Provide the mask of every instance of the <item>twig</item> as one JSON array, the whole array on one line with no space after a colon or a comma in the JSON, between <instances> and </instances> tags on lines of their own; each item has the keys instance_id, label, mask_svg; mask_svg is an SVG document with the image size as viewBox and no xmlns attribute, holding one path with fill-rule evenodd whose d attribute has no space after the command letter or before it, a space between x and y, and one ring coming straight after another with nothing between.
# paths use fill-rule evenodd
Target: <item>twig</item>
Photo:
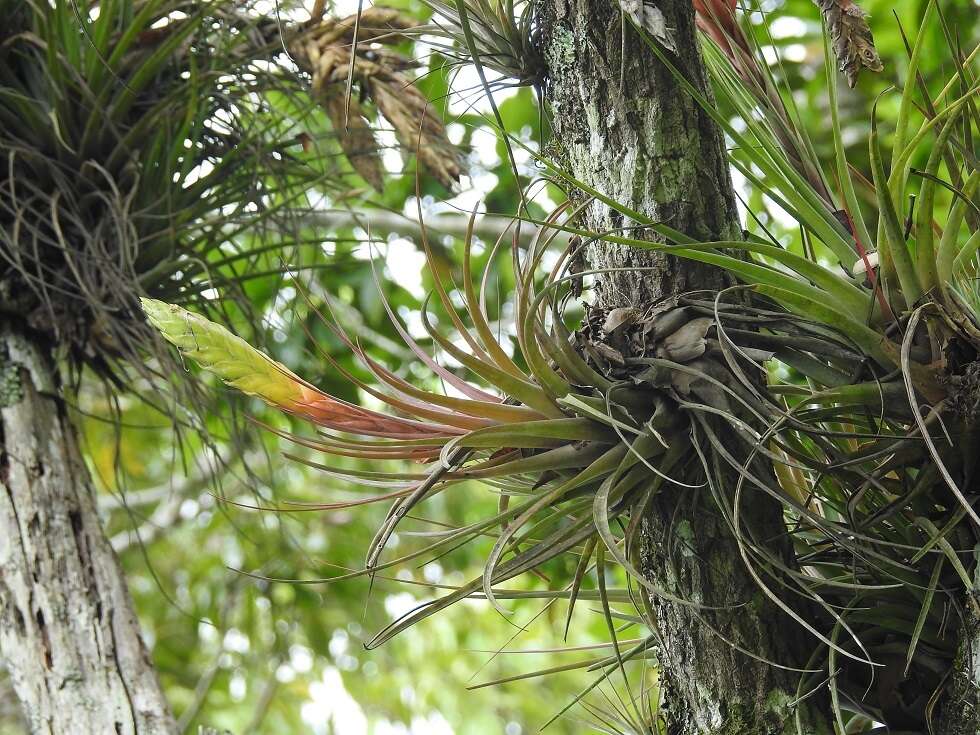
<instances>
[{"instance_id":1,"label":"twig","mask_svg":"<svg viewBox=\"0 0 980 735\"><path fill-rule=\"evenodd\" d=\"M359 226L375 235L399 234L408 237L421 237L421 227L416 219L394 212L382 211L363 213L342 210L297 213L298 222L313 228L335 229ZM492 243L505 234L509 239L516 228L514 219L506 216L487 214L477 218L473 231L474 235ZM469 214L443 213L429 217L425 223L426 230L431 234L464 237L469 223ZM538 227L522 221L519 234L520 244L527 245L537 233ZM559 233L557 240L562 240L563 233Z\"/></svg>"},{"instance_id":2,"label":"twig","mask_svg":"<svg viewBox=\"0 0 980 735\"><path fill-rule=\"evenodd\" d=\"M208 693L221 666L221 660L225 651L223 638L212 663L199 680L195 688L193 700L180 716L177 724L179 732L184 733L196 717L205 703ZM219 633L223 633L228 628L225 624L228 614L233 607L238 595L239 587L237 580L232 580L227 596L220 611L218 623L215 627Z\"/></svg>"},{"instance_id":3,"label":"twig","mask_svg":"<svg viewBox=\"0 0 980 735\"><path fill-rule=\"evenodd\" d=\"M261 725L265 718L279 688L279 681L276 674L280 661L279 656L272 659L271 668L272 674L267 680L256 705L256 708L250 721L243 731L245 733L253 733L258 732Z\"/></svg>"}]
</instances>

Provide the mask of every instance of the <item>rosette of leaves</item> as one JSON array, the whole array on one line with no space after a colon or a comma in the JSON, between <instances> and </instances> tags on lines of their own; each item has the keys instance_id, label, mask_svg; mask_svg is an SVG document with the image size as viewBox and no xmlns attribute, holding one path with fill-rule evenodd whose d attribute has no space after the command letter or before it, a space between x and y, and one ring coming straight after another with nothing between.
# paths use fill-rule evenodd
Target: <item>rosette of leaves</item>
<instances>
[{"instance_id":1,"label":"rosette of leaves","mask_svg":"<svg viewBox=\"0 0 980 735\"><path fill-rule=\"evenodd\" d=\"M832 358L825 349L791 356L774 346L800 337L764 326L748 339L769 341L774 357L767 388L759 394L778 417L744 459L738 485L781 493L800 568L789 574L816 605L800 623L822 640L825 672L811 677L800 691L808 691L828 675L839 730L862 733L885 721L891 729L925 731L943 708L955 708L955 687L979 612L975 597L976 549L980 528L975 492L977 336L977 165L974 153L977 50L962 51L937 4L930 4L909 50L910 68L899 95L900 111L890 150L883 148L875 118L866 141L871 167L863 176L848 162L837 109L837 74L829 63L826 72L835 154L830 175L814 155L807 165L817 176L800 167L805 135L791 115L769 114L752 69L762 62L743 62L738 42L724 48L711 66L722 101L737 113L743 126L735 126L674 69L675 76L734 141L732 160L756 192L786 208L802 231L802 252L780 244L764 228L741 243L697 243L608 199L548 161L556 177L617 209L627 221L658 235L676 255L726 268L757 294L765 294L799 326L809 324L807 339L845 350ZM929 86L920 72L927 34L938 24L947 37L950 72ZM644 248L665 247L616 234L578 232L583 236ZM859 187L872 194L877 221L871 219L855 193ZM785 610L791 596L765 584L762 589ZM751 462L761 454L771 463L771 475L751 470ZM827 17L826 57L837 39L833 17ZM651 36L647 45L672 69L671 57ZM738 39L738 28L728 25L721 40ZM837 188L829 201L824 183L836 178ZM797 128L784 137L775 122ZM739 500L725 507L738 519ZM747 563L757 553L745 544Z\"/></svg>"},{"instance_id":2,"label":"rosette of leaves","mask_svg":"<svg viewBox=\"0 0 980 735\"><path fill-rule=\"evenodd\" d=\"M142 316L137 297L147 294L198 308L218 320L243 319L257 326L256 308L243 292L244 283L279 274L285 257L298 269L313 264L314 253L292 216L310 189L337 189L336 161L309 143L325 126L313 100L322 100L336 125L344 109L344 83L332 86L333 74L345 78L350 70L352 29L342 21L322 20L289 27L240 3L155 0L138 3L91 2L51 3L30 1L0 3L8 21L0 37L0 155L5 163L0 178L0 312L19 320L70 355L72 365L87 365L111 380L125 380L126 364L147 375L146 347L167 358ZM403 144L414 148L422 125L422 159L445 184L459 175L458 155L444 138L442 124L402 72L413 63L378 44L410 22L394 11L371 9L366 15L353 73L400 132ZM288 42L303 60L319 52L313 90L283 49ZM365 119L353 114L354 135L340 138L351 155L350 141L371 138L371 156L378 156Z\"/></svg>"},{"instance_id":3,"label":"rosette of leaves","mask_svg":"<svg viewBox=\"0 0 980 735\"><path fill-rule=\"evenodd\" d=\"M441 49L447 56L461 63L468 63L471 58L478 58L478 63L504 77L502 84L519 84L538 85L543 82L544 65L540 55L538 32L534 19L534 3L526 0L424 0L425 4L435 12L432 23L437 33L452 41Z\"/></svg>"},{"instance_id":4,"label":"rosette of leaves","mask_svg":"<svg viewBox=\"0 0 980 735\"><path fill-rule=\"evenodd\" d=\"M322 427L316 437L291 436L301 445L333 456L420 461L425 469L392 475L315 463L322 471L389 491L351 503L325 501L323 509L392 501L387 519L368 548L364 574L372 574L488 536L495 538L482 576L396 620L372 641L377 646L411 625L463 598L483 595L499 608L513 590L502 585L522 574L544 570L557 556L578 555L576 574L564 581L552 577L550 594L568 597L570 616L585 578L610 555L636 584L632 599L656 596L698 605L654 584L638 572L637 539L643 507L668 483L688 488L708 486L765 590L790 585L808 599L830 600L838 585L849 601L854 584L837 584L835 576L855 567L839 527L822 515L824 507L839 507L843 475L873 471L837 468L842 458L831 441L852 441L862 433L855 422L848 431L824 429L841 419L832 407L845 395L881 405L882 386L891 364L871 365L849 337L819 322L804 320L767 298L745 301L739 288L722 295L692 293L660 304L643 313L628 309L589 312L581 330L569 332L561 308L579 275L564 274L576 244L570 244L542 280L536 277L551 237L541 233L527 257L513 252L518 284L515 340L520 352L512 355L491 329L482 303L487 272L477 281L466 269L460 294L472 323L454 308L451 292L437 284L435 295L450 318L453 334L435 328L426 314L422 318L432 340L476 380L465 380L419 347L393 315L394 324L418 358L454 389L451 395L412 385L368 355L336 326L332 327L376 379L374 385L345 376L392 411L384 413L345 403L318 390L217 325L174 306L145 300L147 317L182 353L235 387ZM443 534L424 549L396 559L383 558L386 542L418 504L475 479L490 485L501 497L499 513ZM801 526L798 555L812 560L819 573L801 575L786 568L783 548L757 536L743 514L747 496L760 492L777 496ZM826 602L815 618L785 606L834 656L864 663L870 654L834 640L831 632L841 616ZM764 366L773 360L796 368L828 388L809 397L793 391L767 393ZM651 637L624 654L626 660L646 657L654 641ZM632 598L627 590L601 590L603 600ZM823 478L819 496L807 486L808 472ZM886 396L905 391L901 380L884 388ZM597 661L598 670L619 665L615 657ZM782 486L766 468L778 462ZM895 468L874 468L880 478ZM828 536L841 543L826 549Z\"/></svg>"},{"instance_id":5,"label":"rosette of leaves","mask_svg":"<svg viewBox=\"0 0 980 735\"><path fill-rule=\"evenodd\" d=\"M156 342L139 309L138 295L153 294L206 309L217 319L234 309L200 297L209 288L220 289L233 301L242 281L278 265L267 253L293 238L280 211L323 177L323 171L292 154L300 149L294 128L270 110L270 99L304 98L305 92L292 73L266 59L277 59L278 25L228 2L46 2L0 2L6 22L0 36L0 155L4 163L0 181L0 310L61 347L75 365L84 364L117 381L124 377L123 363L145 371L145 349ZM247 298L237 304L247 316L252 311Z\"/></svg>"},{"instance_id":6,"label":"rosette of leaves","mask_svg":"<svg viewBox=\"0 0 980 735\"><path fill-rule=\"evenodd\" d=\"M352 166L371 186L380 191L383 185L383 171L378 144L370 122L369 101L392 127L402 148L415 153L428 172L447 188L451 190L465 171L465 164L458 151L449 141L438 112L415 86L407 71L418 65L416 61L394 50L394 46L407 40L409 32L418 28L418 22L396 9L373 6L345 19L314 18L289 44L289 50L302 69L312 76L312 92L328 115L342 147Z\"/></svg>"}]
</instances>

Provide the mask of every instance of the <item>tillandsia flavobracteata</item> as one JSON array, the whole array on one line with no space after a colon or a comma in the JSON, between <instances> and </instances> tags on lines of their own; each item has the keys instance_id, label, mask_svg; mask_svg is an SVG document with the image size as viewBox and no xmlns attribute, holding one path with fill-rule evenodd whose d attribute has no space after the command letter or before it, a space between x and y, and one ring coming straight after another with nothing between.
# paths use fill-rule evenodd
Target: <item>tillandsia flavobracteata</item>
<instances>
[{"instance_id":1,"label":"tillandsia flavobracteata","mask_svg":"<svg viewBox=\"0 0 980 735\"><path fill-rule=\"evenodd\" d=\"M434 328L425 314L422 319L434 343L478 378L483 385L467 383L422 350L392 316L409 347L463 398L415 387L383 366L336 328L382 387L355 382L401 415L397 416L371 411L328 397L222 328L178 308L145 299L144 306L151 321L185 354L232 385L331 430L375 438L352 440L334 434L301 442L308 447L361 458L400 458L435 462L413 486L398 491L413 504L465 479L508 480L508 493L527 499L461 535L472 538L499 524L505 528L491 553L483 579L426 608L428 612L481 588L491 600L494 586L594 537L602 540L611 555L636 574L627 539L615 536L609 518L630 516L630 509L665 481L695 488L720 469L698 455L699 447L712 447L719 420L735 427L746 454L776 455L761 438L774 421L796 427L795 417L760 393L759 377L765 361L777 358L788 364L829 363L822 378L859 372L865 359L843 336L828 338L823 327L803 323L773 303L753 307L723 303L710 294L691 294L639 314L628 310L592 315L582 330L573 335L567 330L558 304L572 280L562 273L571 256L567 248L539 291L534 284L548 238L540 235L534 250L518 268L517 341L526 370L499 342L491 329L473 280L465 271L462 294L473 324L466 325L441 285L435 291L467 349ZM398 500L384 531L368 553L377 570L380 550L396 524L412 507ZM568 505L573 531L553 520L542 529L539 517L559 505ZM536 539L551 527L544 541L531 543L521 535L533 526ZM734 446L723 464L742 465ZM783 493L770 482L764 491ZM671 597L669 590L647 590Z\"/></svg>"},{"instance_id":2,"label":"tillandsia flavobracteata","mask_svg":"<svg viewBox=\"0 0 980 735\"><path fill-rule=\"evenodd\" d=\"M491 328L479 282L471 275L468 240L460 294L468 317L463 317L440 282L434 291L456 336L437 330L424 310L422 323L435 344L479 381L474 383L443 366L415 342L388 307L393 323L417 358L454 389L452 395L411 384L366 353L336 325L331 326L375 378L372 385L345 374L358 387L388 405L394 414L363 409L325 394L219 326L176 307L144 299L147 316L180 351L233 386L327 429L314 438L286 435L303 446L340 457L423 461L426 469L394 475L335 467L300 459L339 478L389 485L389 492L357 502L393 501L389 514L369 548L364 573L372 573L488 535L496 535L482 576L394 621L370 643L377 646L414 623L466 597L481 594L497 606L512 593L500 585L567 553L587 554L572 578L561 582L573 608L591 555L602 549L627 571L644 597L656 596L696 607L677 590L658 587L639 572L636 557L642 507L667 484L711 495L738 535L743 556L759 583L843 670L835 685L846 691L863 688L862 667L875 658L875 618L857 610L842 614L857 593L870 608L917 604L919 591L899 584L901 567L926 565L931 575L937 559L914 557L910 544L940 521L944 510L920 508L917 522L895 526L909 495L917 492L928 450L914 434L915 421L907 398L911 377L897 373L888 348L871 357L849 331L800 312L789 271L742 262L740 276L755 283L719 293L689 293L646 309L588 310L580 330L570 332L561 307L576 280L591 274L565 272L581 242L573 239L541 284L537 275L550 239L543 227L529 253L514 252L517 355L507 350ZM391 560L382 556L386 543L414 506L467 480L483 480L508 499L496 514L448 533L424 549ZM803 568L791 572L770 540L753 536L750 507L756 492L778 498L795 528L792 547ZM910 650L908 665L925 677L936 657L949 662L955 653L950 644L920 636ZM655 245L670 248L684 257L709 259L737 243ZM815 607L807 609L772 590L788 586ZM809 266L785 253L782 261L813 278ZM810 387L778 378L780 370L807 377ZM939 448L948 467L959 466L955 451ZM845 640L832 631L844 623L857 634ZM828 276L820 286L833 294L840 276ZM801 292L814 288L797 275ZM887 343L881 335L867 346Z\"/></svg>"}]
</instances>

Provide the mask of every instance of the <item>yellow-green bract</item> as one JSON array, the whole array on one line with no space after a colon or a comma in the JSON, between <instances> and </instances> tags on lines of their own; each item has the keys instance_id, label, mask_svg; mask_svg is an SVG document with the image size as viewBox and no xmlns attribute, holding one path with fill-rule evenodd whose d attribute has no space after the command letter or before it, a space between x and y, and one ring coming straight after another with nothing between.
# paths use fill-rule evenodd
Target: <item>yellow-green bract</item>
<instances>
[{"instance_id":1,"label":"yellow-green bract","mask_svg":"<svg viewBox=\"0 0 980 735\"><path fill-rule=\"evenodd\" d=\"M243 393L258 397L273 405L323 426L342 431L392 438L416 438L422 436L446 436L465 432L437 423L429 423L401 417L390 416L353 405L322 392L307 383L287 368L251 346L222 326L180 307L156 300L143 298L142 306L149 320L181 353ZM392 404L405 409L406 402L391 398ZM453 417L443 411L438 417Z\"/></svg>"},{"instance_id":2,"label":"yellow-green bract","mask_svg":"<svg viewBox=\"0 0 980 735\"><path fill-rule=\"evenodd\" d=\"M179 351L241 392L258 397L273 405L291 407L304 400L303 381L287 368L251 346L222 326L177 306L153 299L141 298L142 307L150 323L159 330L165 339L177 347Z\"/></svg>"}]
</instances>

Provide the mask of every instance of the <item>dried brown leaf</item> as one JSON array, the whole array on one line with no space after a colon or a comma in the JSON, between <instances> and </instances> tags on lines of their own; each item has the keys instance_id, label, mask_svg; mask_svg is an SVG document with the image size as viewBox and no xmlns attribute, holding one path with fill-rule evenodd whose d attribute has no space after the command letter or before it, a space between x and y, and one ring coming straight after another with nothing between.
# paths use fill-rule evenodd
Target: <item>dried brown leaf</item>
<instances>
[{"instance_id":1,"label":"dried brown leaf","mask_svg":"<svg viewBox=\"0 0 980 735\"><path fill-rule=\"evenodd\" d=\"M661 344L661 349L663 356L676 362L684 363L695 359L706 353L706 335L714 320L709 317L700 317L689 321L664 339Z\"/></svg>"},{"instance_id":2,"label":"dried brown leaf","mask_svg":"<svg viewBox=\"0 0 980 735\"><path fill-rule=\"evenodd\" d=\"M422 166L446 187L451 189L463 172L463 160L446 135L443 123L426 98L402 72L419 65L416 61L383 46L404 40L406 31L418 25L414 19L392 8L374 6L365 9L361 14L342 19L325 19L309 25L290 42L290 51L300 67L312 76L312 92L329 116L344 151L354 169L376 190L383 186L383 172L375 139L369 121L372 117L362 103L369 99L394 129L400 144L409 151L415 151ZM347 96L349 78L358 89L360 94ZM355 24L357 29L357 47L353 44Z\"/></svg>"},{"instance_id":3,"label":"dried brown leaf","mask_svg":"<svg viewBox=\"0 0 980 735\"><path fill-rule=\"evenodd\" d=\"M667 49L676 53L677 49L673 31L667 27L665 17L663 13L652 0L620 0L620 6L623 10L637 26L641 28Z\"/></svg>"},{"instance_id":4,"label":"dried brown leaf","mask_svg":"<svg viewBox=\"0 0 980 735\"><path fill-rule=\"evenodd\" d=\"M359 24L356 14L342 19L326 19L313 30L313 37L321 44L352 43L355 25L357 27L358 43L374 42L395 43L404 40L405 36L402 32L409 30L418 25L417 21L396 9L379 6L372 6L362 10Z\"/></svg>"},{"instance_id":5,"label":"dried brown leaf","mask_svg":"<svg viewBox=\"0 0 980 735\"><path fill-rule=\"evenodd\" d=\"M703 375L675 370L671 375L672 386L681 395L685 397L693 396L705 404L726 412L730 412L731 408L728 396L721 387L708 378L714 378L724 383L728 377L724 369L714 361L700 359L690 363L690 367L700 371Z\"/></svg>"},{"instance_id":6,"label":"dried brown leaf","mask_svg":"<svg viewBox=\"0 0 980 735\"><path fill-rule=\"evenodd\" d=\"M623 356L619 351L612 347L603 343L599 342L591 345L600 356L614 365L625 366L625 360Z\"/></svg>"},{"instance_id":7,"label":"dried brown leaf","mask_svg":"<svg viewBox=\"0 0 980 735\"><path fill-rule=\"evenodd\" d=\"M442 121L423 94L417 90L407 78L399 74L376 75L370 79L370 94L382 114L392 125L400 144L407 149L416 153L419 161L439 182L451 189L458 181L463 172L463 162L456 147L448 140Z\"/></svg>"},{"instance_id":8,"label":"dried brown leaf","mask_svg":"<svg viewBox=\"0 0 980 735\"><path fill-rule=\"evenodd\" d=\"M320 23L325 13L326 5L326 0L315 0L310 19L308 22L309 25Z\"/></svg>"},{"instance_id":9,"label":"dried brown leaf","mask_svg":"<svg viewBox=\"0 0 980 735\"><path fill-rule=\"evenodd\" d=\"M608 313L602 327L603 330L607 335L624 326L628 326L638 321L641 315L637 309L630 307L614 308Z\"/></svg>"},{"instance_id":10,"label":"dried brown leaf","mask_svg":"<svg viewBox=\"0 0 980 735\"><path fill-rule=\"evenodd\" d=\"M874 43L873 35L867 20L867 14L852 0L814 0L819 7L827 24L840 71L844 73L849 86L853 88L862 69L877 72L882 71L883 65Z\"/></svg>"},{"instance_id":11,"label":"dried brown leaf","mask_svg":"<svg viewBox=\"0 0 980 735\"><path fill-rule=\"evenodd\" d=\"M383 190L383 170L374 133L364 114L360 103L352 97L346 105L342 89L337 87L320 102L330 119L340 145L352 167L368 184L378 191Z\"/></svg>"},{"instance_id":12,"label":"dried brown leaf","mask_svg":"<svg viewBox=\"0 0 980 735\"><path fill-rule=\"evenodd\" d=\"M666 337L684 325L690 318L688 309L684 307L677 308L677 298L666 299L653 308L647 318L649 327L646 331L656 340L660 340Z\"/></svg>"}]
</instances>

